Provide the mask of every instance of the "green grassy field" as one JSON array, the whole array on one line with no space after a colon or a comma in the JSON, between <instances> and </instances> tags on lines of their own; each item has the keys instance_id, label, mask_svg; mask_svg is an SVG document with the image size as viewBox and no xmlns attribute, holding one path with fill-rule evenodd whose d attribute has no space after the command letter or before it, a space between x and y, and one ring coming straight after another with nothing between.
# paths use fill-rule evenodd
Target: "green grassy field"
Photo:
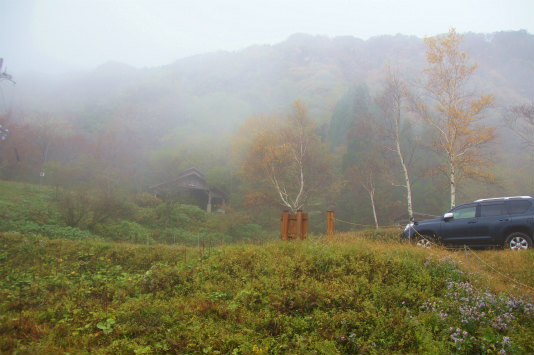
<instances>
[{"instance_id":1,"label":"green grassy field","mask_svg":"<svg viewBox=\"0 0 534 355\"><path fill-rule=\"evenodd\" d=\"M128 242L142 244L171 244L192 246L203 245L218 245L239 242L263 242L268 239L268 233L242 213L230 211L225 215L214 213L208 213L197 206L177 203L169 204L147 193L134 194L123 191L106 193L96 190L85 189L69 190L61 189L57 191L47 186L40 187L36 185L4 181L0 181L0 232L18 232L24 234L37 234L51 238L58 238L74 240L98 240Z\"/></svg>"},{"instance_id":2,"label":"green grassy field","mask_svg":"<svg viewBox=\"0 0 534 355\"><path fill-rule=\"evenodd\" d=\"M385 354L524 354L534 352L534 309L532 297L534 255L532 251L518 253L495 251L476 252L476 256L501 272L497 273L470 254L468 271L463 252L439 249L425 250L389 241L387 231L340 235L331 243L319 237L303 242L269 242L262 245L239 244L207 249L159 245L151 246L83 240L49 239L37 234L2 233L0 240L0 352L12 354Z\"/></svg>"},{"instance_id":3,"label":"green grassy field","mask_svg":"<svg viewBox=\"0 0 534 355\"><path fill-rule=\"evenodd\" d=\"M534 352L534 320L534 252L488 251L453 251L437 248L426 250L399 243L397 229L336 234L333 242L316 235L303 242L282 243L277 237L242 219L209 215L193 206L177 205L171 211L150 196L138 195L131 199L99 199L96 195L87 200L90 206L68 205L69 191L64 191L58 196L52 188L2 181L0 187L0 353L11 354L389 354L521 354ZM65 205L77 213L86 207L86 214L77 227L68 226ZM99 205L122 211L113 218L99 219Z\"/></svg>"}]
</instances>

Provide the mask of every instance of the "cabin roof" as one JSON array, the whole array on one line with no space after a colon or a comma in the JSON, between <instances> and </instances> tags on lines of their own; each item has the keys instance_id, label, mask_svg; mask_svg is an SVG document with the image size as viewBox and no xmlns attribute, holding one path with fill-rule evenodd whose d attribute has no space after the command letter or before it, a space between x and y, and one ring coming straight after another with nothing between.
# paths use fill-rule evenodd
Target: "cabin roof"
<instances>
[{"instance_id":1,"label":"cabin roof","mask_svg":"<svg viewBox=\"0 0 534 355\"><path fill-rule=\"evenodd\" d=\"M205 180L204 175L201 171L194 167L192 167L185 170L178 175L178 179L182 177L191 175L195 175Z\"/></svg>"},{"instance_id":2,"label":"cabin roof","mask_svg":"<svg viewBox=\"0 0 534 355\"><path fill-rule=\"evenodd\" d=\"M177 178L161 183L154 185L148 187L149 191L157 193L166 193L173 192L177 190L199 190L204 191L207 193L211 192L212 197L216 197L227 198L227 194L219 189L209 187L202 172L198 168L192 167L178 174Z\"/></svg>"}]
</instances>

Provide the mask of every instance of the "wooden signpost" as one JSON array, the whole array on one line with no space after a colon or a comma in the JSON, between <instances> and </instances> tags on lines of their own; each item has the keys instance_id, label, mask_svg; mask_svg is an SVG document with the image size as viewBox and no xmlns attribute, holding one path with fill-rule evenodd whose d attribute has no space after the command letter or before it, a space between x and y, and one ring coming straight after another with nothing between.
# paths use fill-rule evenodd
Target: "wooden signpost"
<instances>
[{"instance_id":1,"label":"wooden signpost","mask_svg":"<svg viewBox=\"0 0 534 355\"><path fill-rule=\"evenodd\" d=\"M335 218L334 215L334 211L327 211L327 238L330 242L333 238L334 234L334 222Z\"/></svg>"},{"instance_id":2,"label":"wooden signpost","mask_svg":"<svg viewBox=\"0 0 534 355\"><path fill-rule=\"evenodd\" d=\"M291 214L290 215L288 211L284 211L281 217L281 239L285 241L292 240L303 240L307 238L308 230L308 214L298 210L296 214Z\"/></svg>"},{"instance_id":3,"label":"wooden signpost","mask_svg":"<svg viewBox=\"0 0 534 355\"><path fill-rule=\"evenodd\" d=\"M295 240L303 240L307 238L308 232L308 214L298 210L296 214L291 214L287 211L284 211L280 218L281 222L281 229L280 236L283 241ZM327 211L327 237L329 241L332 241L334 236L334 223L335 219L334 215L334 211Z\"/></svg>"}]
</instances>

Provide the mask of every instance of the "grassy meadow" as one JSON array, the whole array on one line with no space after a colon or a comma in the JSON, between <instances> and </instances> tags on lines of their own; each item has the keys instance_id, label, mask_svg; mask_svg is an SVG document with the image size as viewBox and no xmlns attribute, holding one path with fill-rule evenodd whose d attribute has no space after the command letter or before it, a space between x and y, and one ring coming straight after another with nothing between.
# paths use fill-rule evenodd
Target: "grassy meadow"
<instances>
[{"instance_id":1,"label":"grassy meadow","mask_svg":"<svg viewBox=\"0 0 534 355\"><path fill-rule=\"evenodd\" d=\"M399 229L337 233L332 241L321 235L312 235L307 241L283 243L275 234L262 230L243 219L231 223L233 216L211 216L192 206L178 205L171 209L143 194L135 201L89 199L90 206L69 205L77 197L63 192L63 201L53 189L28 184L0 182L0 354L440 354L524 354L534 352L534 251L515 253L503 250L471 251L418 248L399 242ZM98 206L111 206L120 213L106 220L99 218ZM64 222L80 211L85 213L76 228Z\"/></svg>"},{"instance_id":2,"label":"grassy meadow","mask_svg":"<svg viewBox=\"0 0 534 355\"><path fill-rule=\"evenodd\" d=\"M8 354L356 354L521 354L534 352L534 309L532 297L534 252L476 251L477 256L503 273L497 273L470 254L468 273L464 252L439 249L425 250L392 241L396 231L368 232L339 235L335 241L328 242L321 236L302 242L269 242L262 245L240 244L205 249L162 245L151 246L84 240L50 239L36 234L0 233L0 352Z\"/></svg>"}]
</instances>

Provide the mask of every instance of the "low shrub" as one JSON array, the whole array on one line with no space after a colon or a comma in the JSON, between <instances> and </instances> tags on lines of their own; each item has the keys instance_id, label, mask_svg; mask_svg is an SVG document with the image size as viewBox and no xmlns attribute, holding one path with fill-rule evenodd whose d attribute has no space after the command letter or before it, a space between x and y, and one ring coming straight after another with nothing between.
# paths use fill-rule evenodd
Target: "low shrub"
<instances>
[{"instance_id":1,"label":"low shrub","mask_svg":"<svg viewBox=\"0 0 534 355\"><path fill-rule=\"evenodd\" d=\"M250 242L254 241L267 240L268 234L261 226L257 224L253 224L249 223L250 224L246 224L238 225L229 230L228 233L231 237L233 241L239 241Z\"/></svg>"},{"instance_id":2,"label":"low shrub","mask_svg":"<svg viewBox=\"0 0 534 355\"><path fill-rule=\"evenodd\" d=\"M134 203L138 206L144 208L154 208L158 206L164 202L160 199L151 194L147 193L139 193L134 195Z\"/></svg>"},{"instance_id":3,"label":"low shrub","mask_svg":"<svg viewBox=\"0 0 534 355\"><path fill-rule=\"evenodd\" d=\"M111 233L107 236L113 240L118 241L125 241L133 243L152 244L155 242L150 235L150 231L146 228L135 222L123 220L120 224L115 225L110 228L108 233Z\"/></svg>"},{"instance_id":4,"label":"low shrub","mask_svg":"<svg viewBox=\"0 0 534 355\"><path fill-rule=\"evenodd\" d=\"M208 249L159 245L154 246L54 239L34 235L0 234L0 351L8 353L188 354L192 353L251 354L404 354L533 353L534 312L530 298L505 293L500 295L477 286L484 283L474 274L471 285L454 253L444 250L436 251L354 237L350 242L325 243L320 239L288 243L277 241L260 245L236 244ZM120 224L127 235L143 232L139 225ZM178 230L170 229L164 233L171 236ZM529 267L525 263L516 272Z\"/></svg>"},{"instance_id":5,"label":"low shrub","mask_svg":"<svg viewBox=\"0 0 534 355\"><path fill-rule=\"evenodd\" d=\"M206 236L202 233L193 233L189 231L185 230L181 228L167 228L158 233L158 242L168 244L174 244L188 246L197 246L202 242L204 245Z\"/></svg>"},{"instance_id":6,"label":"low shrub","mask_svg":"<svg viewBox=\"0 0 534 355\"><path fill-rule=\"evenodd\" d=\"M43 225L28 221L5 221L0 225L0 229L4 231L9 231L18 232L24 234L33 234L45 236L52 239L60 238L74 240L94 239L96 236L87 230L83 230L74 227L57 225Z\"/></svg>"}]
</instances>

